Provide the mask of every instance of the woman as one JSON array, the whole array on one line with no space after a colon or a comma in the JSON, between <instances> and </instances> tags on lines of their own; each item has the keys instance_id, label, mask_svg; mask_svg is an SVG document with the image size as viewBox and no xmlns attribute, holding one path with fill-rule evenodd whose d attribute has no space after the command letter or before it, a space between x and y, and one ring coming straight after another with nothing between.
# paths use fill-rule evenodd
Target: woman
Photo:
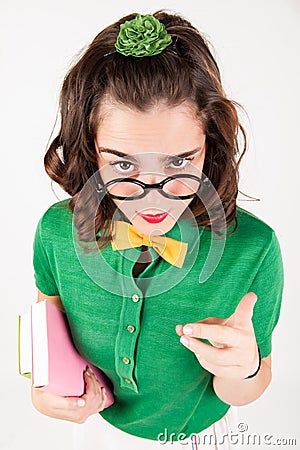
<instances>
[{"instance_id":1,"label":"woman","mask_svg":"<svg viewBox=\"0 0 300 450\"><path fill-rule=\"evenodd\" d=\"M72 197L49 207L39 222L34 243L34 268L39 301L46 298L65 307L75 343L80 353L106 373L111 380L115 399L115 404L105 410L105 394L92 373L85 372L86 392L80 399L64 398L32 389L33 404L39 411L52 417L81 423L99 411L102 418L91 426L90 441L106 449L115 448L120 439L124 448L157 448L166 442L173 449L187 443L193 448L210 432L221 448L231 445L228 440L223 444L222 433L234 432L234 406L246 404L258 398L271 382L271 337L279 317L283 286L283 270L279 244L273 229L257 217L237 206L238 168L246 147L245 133L239 122L235 103L227 98L222 87L218 67L203 37L188 21L178 16L159 11L151 16L129 15L99 33L77 63L66 76L61 93L61 129L45 155L45 171ZM239 159L238 132L244 136L245 144Z\"/></svg>"}]
</instances>

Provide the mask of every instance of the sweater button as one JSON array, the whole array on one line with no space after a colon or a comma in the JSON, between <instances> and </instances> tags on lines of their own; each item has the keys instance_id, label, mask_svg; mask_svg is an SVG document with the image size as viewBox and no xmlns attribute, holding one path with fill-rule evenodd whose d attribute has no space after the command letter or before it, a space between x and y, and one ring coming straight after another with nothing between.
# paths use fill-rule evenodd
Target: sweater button
<instances>
[{"instance_id":1,"label":"sweater button","mask_svg":"<svg viewBox=\"0 0 300 450\"><path fill-rule=\"evenodd\" d=\"M130 363L130 359L126 357L123 357L122 360L125 364L129 364Z\"/></svg>"},{"instance_id":2,"label":"sweater button","mask_svg":"<svg viewBox=\"0 0 300 450\"><path fill-rule=\"evenodd\" d=\"M133 383L132 382L130 379L126 378L125 377L125 381L129 384Z\"/></svg>"},{"instance_id":3,"label":"sweater button","mask_svg":"<svg viewBox=\"0 0 300 450\"><path fill-rule=\"evenodd\" d=\"M140 298L138 294L133 294L131 298L133 302L138 302Z\"/></svg>"},{"instance_id":4,"label":"sweater button","mask_svg":"<svg viewBox=\"0 0 300 450\"><path fill-rule=\"evenodd\" d=\"M126 329L127 329L128 332L133 333L135 331L135 327L132 325L128 325Z\"/></svg>"}]
</instances>

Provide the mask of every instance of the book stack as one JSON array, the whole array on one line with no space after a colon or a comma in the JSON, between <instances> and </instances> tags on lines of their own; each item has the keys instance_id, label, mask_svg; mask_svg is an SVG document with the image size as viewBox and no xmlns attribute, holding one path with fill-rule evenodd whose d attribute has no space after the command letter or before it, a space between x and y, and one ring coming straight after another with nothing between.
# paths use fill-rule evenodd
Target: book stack
<instances>
[{"instance_id":1,"label":"book stack","mask_svg":"<svg viewBox=\"0 0 300 450\"><path fill-rule=\"evenodd\" d=\"M100 386L106 388L107 398L105 409L114 403L114 398L109 385L110 382L106 375L97 367L90 363L80 355L74 345L66 314L66 313L50 302L46 300L32 304L30 312L19 316L18 348L19 352L19 373L31 379L32 386L61 396L82 396L85 392L84 372L88 366L92 369L97 378Z\"/></svg>"}]
</instances>

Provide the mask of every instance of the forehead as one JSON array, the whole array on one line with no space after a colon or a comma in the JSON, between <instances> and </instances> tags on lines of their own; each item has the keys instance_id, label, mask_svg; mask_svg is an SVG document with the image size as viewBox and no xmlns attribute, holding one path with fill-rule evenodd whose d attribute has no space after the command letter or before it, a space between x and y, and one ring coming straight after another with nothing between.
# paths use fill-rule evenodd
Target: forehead
<instances>
[{"instance_id":1,"label":"forehead","mask_svg":"<svg viewBox=\"0 0 300 450\"><path fill-rule=\"evenodd\" d=\"M186 102L174 107L167 106L161 103L153 107L146 112L142 112L134 110L122 105L107 101L101 105L100 119L96 135L96 142L98 147L103 147L116 149L128 154L155 152L174 154L193 149L204 144L205 136L202 123L197 113L197 109L193 104Z\"/></svg>"}]
</instances>

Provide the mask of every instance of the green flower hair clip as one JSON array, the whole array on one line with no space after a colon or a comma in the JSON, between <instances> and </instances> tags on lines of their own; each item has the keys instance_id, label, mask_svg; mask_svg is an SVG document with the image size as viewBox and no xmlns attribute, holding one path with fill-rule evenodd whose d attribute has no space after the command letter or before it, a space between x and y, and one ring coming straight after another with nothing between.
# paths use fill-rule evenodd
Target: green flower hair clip
<instances>
[{"instance_id":1,"label":"green flower hair clip","mask_svg":"<svg viewBox=\"0 0 300 450\"><path fill-rule=\"evenodd\" d=\"M120 25L120 29L115 46L116 51L126 56L130 55L137 57L152 56L161 53L166 47L172 43L172 39L166 30L164 24L159 21L152 15L145 15L143 16L138 14L135 18Z\"/></svg>"}]
</instances>

